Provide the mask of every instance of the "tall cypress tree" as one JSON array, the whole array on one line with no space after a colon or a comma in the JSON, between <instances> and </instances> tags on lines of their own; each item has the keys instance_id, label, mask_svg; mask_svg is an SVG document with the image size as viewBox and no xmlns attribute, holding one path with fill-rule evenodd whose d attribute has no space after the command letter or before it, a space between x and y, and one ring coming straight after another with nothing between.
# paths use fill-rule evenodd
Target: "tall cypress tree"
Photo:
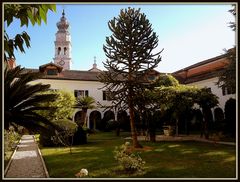
<instances>
[{"instance_id":1,"label":"tall cypress tree","mask_svg":"<svg viewBox=\"0 0 240 182\"><path fill-rule=\"evenodd\" d=\"M137 135L134 120L134 110L135 106L134 99L140 92L146 88L146 79L143 78L148 72L156 68L161 59L160 52L153 53L154 48L158 47L158 37L155 32L153 32L152 26L144 13L140 13L140 9L127 8L129 9L121 10L119 16L114 18L108 22L109 29L112 31L112 35L106 38L106 43L103 47L107 59L103 66L108 70L99 76L100 81L104 83L106 91L108 92L112 100L112 105L115 107L121 107L129 110L131 130L133 145L136 148L141 147L137 139Z\"/></svg>"}]
</instances>

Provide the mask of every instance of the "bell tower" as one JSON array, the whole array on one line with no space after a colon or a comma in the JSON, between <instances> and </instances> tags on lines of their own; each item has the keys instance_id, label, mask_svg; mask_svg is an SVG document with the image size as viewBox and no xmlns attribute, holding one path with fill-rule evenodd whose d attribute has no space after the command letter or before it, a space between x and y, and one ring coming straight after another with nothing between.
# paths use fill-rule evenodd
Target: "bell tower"
<instances>
[{"instance_id":1,"label":"bell tower","mask_svg":"<svg viewBox=\"0 0 240 182\"><path fill-rule=\"evenodd\" d=\"M53 59L55 64L57 64L63 67L64 70L68 70L71 69L72 62L71 55L71 37L69 31L69 24L65 16L64 10L63 10L61 19L60 20L57 24L58 31L57 32L55 35L56 35L55 48L55 56Z\"/></svg>"}]
</instances>

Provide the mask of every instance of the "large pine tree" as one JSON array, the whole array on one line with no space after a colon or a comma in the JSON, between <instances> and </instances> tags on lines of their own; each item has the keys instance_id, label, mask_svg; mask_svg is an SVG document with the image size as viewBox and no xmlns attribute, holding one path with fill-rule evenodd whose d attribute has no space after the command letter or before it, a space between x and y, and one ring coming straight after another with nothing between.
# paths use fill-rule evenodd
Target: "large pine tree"
<instances>
[{"instance_id":1,"label":"large pine tree","mask_svg":"<svg viewBox=\"0 0 240 182\"><path fill-rule=\"evenodd\" d=\"M129 110L130 118L131 131L133 142L133 146L136 148L141 147L137 139L137 135L134 120L134 110L135 106L134 99L146 86L146 81L144 77L147 73L157 67L158 64L161 60L160 51L155 53L153 51L158 45L158 38L145 14L141 13L140 9L136 10L132 8L129 8L124 10L122 9L119 16L114 18L108 22L109 29L112 31L112 35L106 38L106 45L102 46L107 58L106 63L103 64L107 71L102 73L99 77L100 81L105 84L105 88L112 100L113 107L121 107Z\"/></svg>"}]
</instances>

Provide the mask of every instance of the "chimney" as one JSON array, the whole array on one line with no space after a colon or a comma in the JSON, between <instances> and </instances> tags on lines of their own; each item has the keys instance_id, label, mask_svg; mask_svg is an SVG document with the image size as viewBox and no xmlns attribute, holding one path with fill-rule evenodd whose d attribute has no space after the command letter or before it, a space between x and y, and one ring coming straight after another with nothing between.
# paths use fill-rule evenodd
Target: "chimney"
<instances>
[{"instance_id":1,"label":"chimney","mask_svg":"<svg viewBox=\"0 0 240 182\"><path fill-rule=\"evenodd\" d=\"M7 62L9 67L11 69L12 69L16 67L16 62L14 58L10 58L10 60L9 58Z\"/></svg>"}]
</instances>

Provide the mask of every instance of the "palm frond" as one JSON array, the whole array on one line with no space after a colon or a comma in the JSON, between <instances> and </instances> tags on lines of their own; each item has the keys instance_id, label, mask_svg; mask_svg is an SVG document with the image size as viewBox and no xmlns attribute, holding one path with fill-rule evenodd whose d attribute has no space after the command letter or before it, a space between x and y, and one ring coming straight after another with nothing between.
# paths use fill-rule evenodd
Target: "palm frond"
<instances>
[{"instance_id":1,"label":"palm frond","mask_svg":"<svg viewBox=\"0 0 240 182\"><path fill-rule=\"evenodd\" d=\"M56 100L56 94L39 94L49 89L51 85L46 85L39 83L35 84L31 82L40 78L40 74L26 71L25 69L18 66L10 70L6 65L4 72L4 127L8 127L10 123L14 123L21 126L32 129L33 128L43 128L47 129L48 127L53 128L58 127L53 123L41 115L34 112L38 110L55 109L44 106L41 106L41 103L48 103Z\"/></svg>"},{"instance_id":2,"label":"palm frond","mask_svg":"<svg viewBox=\"0 0 240 182\"><path fill-rule=\"evenodd\" d=\"M86 97L82 97L77 99L76 101L76 105L73 107L78 108L84 108L91 109L95 108L95 102L94 98L88 96Z\"/></svg>"}]
</instances>

